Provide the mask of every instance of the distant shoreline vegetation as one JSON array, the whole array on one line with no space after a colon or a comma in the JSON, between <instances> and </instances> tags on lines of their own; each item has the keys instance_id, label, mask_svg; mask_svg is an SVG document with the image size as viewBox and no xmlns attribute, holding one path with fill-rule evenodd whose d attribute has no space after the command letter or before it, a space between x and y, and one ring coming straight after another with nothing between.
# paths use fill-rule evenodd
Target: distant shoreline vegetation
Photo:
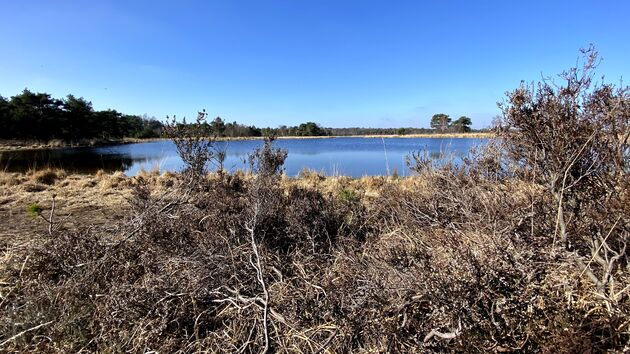
<instances>
[{"instance_id":1,"label":"distant shoreline vegetation","mask_svg":"<svg viewBox=\"0 0 630 354\"><path fill-rule=\"evenodd\" d=\"M152 139L165 137L164 130L165 124L153 117L124 114L112 109L95 111L90 101L70 95L62 99L54 98L48 93L34 93L25 88L23 92L8 99L0 95L0 145L24 144L47 147L65 146L101 145L110 143L129 142L135 139ZM434 134L457 135L464 133L488 133L488 130L474 130L470 128L472 123L470 118L464 116L451 123L449 115L441 113L433 116L431 120L431 128L404 127L400 128L364 128L360 127L338 128L325 128L314 122L308 122L295 126L280 125L276 128L249 126L233 122L227 122L219 116L203 124L204 133L208 136L220 138L253 138L271 135L279 137L333 137L356 136L429 136ZM185 119L178 124L187 124Z\"/></svg>"}]
</instances>

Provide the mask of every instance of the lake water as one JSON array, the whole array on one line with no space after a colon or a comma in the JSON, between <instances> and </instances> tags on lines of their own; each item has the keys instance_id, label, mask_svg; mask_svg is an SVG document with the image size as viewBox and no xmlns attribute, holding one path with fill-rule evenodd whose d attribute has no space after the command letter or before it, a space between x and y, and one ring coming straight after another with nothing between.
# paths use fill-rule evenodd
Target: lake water
<instances>
[{"instance_id":1,"label":"lake water","mask_svg":"<svg viewBox=\"0 0 630 354\"><path fill-rule=\"evenodd\" d=\"M404 160L413 152L426 151L433 157L452 156L456 161L467 155L472 147L483 144L485 139L460 138L350 138L280 139L274 142L274 146L288 150L288 157L285 163L285 173L290 176L295 176L305 168L329 175L344 175L356 177L367 175L384 175L396 172L402 177L411 174ZM146 170L175 171L180 170L183 165L171 140L90 148L73 148L46 150L0 152L0 169L8 171L22 171L46 166L63 168L69 171L83 173L93 173L101 169L108 172L121 171L128 175L134 175L142 169ZM229 171L248 168L247 156L264 143L260 140L233 141L217 142L217 148L226 151L225 168Z\"/></svg>"}]
</instances>

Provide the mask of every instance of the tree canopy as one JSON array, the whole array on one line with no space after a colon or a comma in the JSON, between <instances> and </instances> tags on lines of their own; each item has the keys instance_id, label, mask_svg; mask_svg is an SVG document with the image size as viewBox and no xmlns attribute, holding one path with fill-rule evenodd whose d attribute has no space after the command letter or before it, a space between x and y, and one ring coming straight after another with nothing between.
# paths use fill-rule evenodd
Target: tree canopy
<instances>
[{"instance_id":1,"label":"tree canopy","mask_svg":"<svg viewBox=\"0 0 630 354\"><path fill-rule=\"evenodd\" d=\"M432 116L430 127L436 131L445 132L451 132L462 133L471 132L471 128L472 122L471 118L466 116L462 116L453 122L448 114L440 113Z\"/></svg>"},{"instance_id":2,"label":"tree canopy","mask_svg":"<svg viewBox=\"0 0 630 354\"><path fill-rule=\"evenodd\" d=\"M95 111L91 103L83 98L78 98L73 95L69 95L64 99L57 99L46 93L35 93L26 89L21 93L8 99L0 96L0 138L9 139L46 140L59 139L67 141L96 138L103 139L116 139L127 137L147 138L161 136L162 125L159 121L146 117L123 114L115 110Z\"/></svg>"},{"instance_id":3,"label":"tree canopy","mask_svg":"<svg viewBox=\"0 0 630 354\"><path fill-rule=\"evenodd\" d=\"M456 120L452 123L452 129L457 132L463 133L472 131L471 130L471 126L472 122L470 118L466 116L462 116Z\"/></svg>"},{"instance_id":4,"label":"tree canopy","mask_svg":"<svg viewBox=\"0 0 630 354\"><path fill-rule=\"evenodd\" d=\"M450 116L442 113L441 113L433 115L431 121L431 128L442 131L443 132L447 131L450 125L451 121L451 120Z\"/></svg>"}]
</instances>

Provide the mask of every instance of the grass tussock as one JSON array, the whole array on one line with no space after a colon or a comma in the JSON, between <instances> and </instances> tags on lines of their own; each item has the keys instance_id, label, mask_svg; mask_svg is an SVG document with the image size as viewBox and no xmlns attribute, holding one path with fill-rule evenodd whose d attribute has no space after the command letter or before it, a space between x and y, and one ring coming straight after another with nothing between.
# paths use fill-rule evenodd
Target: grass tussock
<instances>
[{"instance_id":1,"label":"grass tussock","mask_svg":"<svg viewBox=\"0 0 630 354\"><path fill-rule=\"evenodd\" d=\"M98 184L99 188L106 191L115 188L122 186L128 186L129 179L121 172L119 171L112 174L97 173L96 179L99 180Z\"/></svg>"},{"instance_id":2,"label":"grass tussock","mask_svg":"<svg viewBox=\"0 0 630 354\"><path fill-rule=\"evenodd\" d=\"M16 186L24 182L25 178L24 175L15 173L4 172L0 172L0 186L7 187L11 187Z\"/></svg>"},{"instance_id":3,"label":"grass tussock","mask_svg":"<svg viewBox=\"0 0 630 354\"><path fill-rule=\"evenodd\" d=\"M32 182L41 184L50 185L54 184L59 180L63 180L66 176L66 172L62 169L57 169L45 168L47 169L37 170L30 173Z\"/></svg>"}]
</instances>

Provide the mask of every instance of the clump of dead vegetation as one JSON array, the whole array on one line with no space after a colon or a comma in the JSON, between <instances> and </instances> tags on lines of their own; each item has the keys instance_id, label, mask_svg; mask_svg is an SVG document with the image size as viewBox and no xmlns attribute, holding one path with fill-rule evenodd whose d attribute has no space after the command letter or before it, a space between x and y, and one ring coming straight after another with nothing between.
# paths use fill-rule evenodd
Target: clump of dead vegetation
<instances>
[{"instance_id":1,"label":"clump of dead vegetation","mask_svg":"<svg viewBox=\"0 0 630 354\"><path fill-rule=\"evenodd\" d=\"M48 168L32 172L32 180L37 183L48 185L52 185L57 181L61 179L65 178L65 172L60 169L55 169Z\"/></svg>"},{"instance_id":2,"label":"clump of dead vegetation","mask_svg":"<svg viewBox=\"0 0 630 354\"><path fill-rule=\"evenodd\" d=\"M311 176L303 183L288 183L281 173L286 151L274 149L271 138L250 156L250 174L229 174L222 171L221 154L213 151L212 141L201 139L194 131L178 132L177 124L167 130L176 134L177 148L189 167L182 173L164 178L148 175L134 178L130 216L107 229L67 232L61 222L51 221L50 232L32 236L31 242L5 246L1 267L0 348L5 351L88 352L410 352L624 352L630 349L630 271L626 247L630 231L627 139L630 132L628 91L605 85L589 87L594 58L589 55L584 71L569 71L560 88L544 82L536 89L524 86L507 95L499 139L489 144L461 164L437 163L418 153L411 164L419 176L406 180L374 179L370 195L349 180L337 179L333 188L321 188L324 176ZM208 166L216 166L220 173L208 174Z\"/></svg>"}]
</instances>

